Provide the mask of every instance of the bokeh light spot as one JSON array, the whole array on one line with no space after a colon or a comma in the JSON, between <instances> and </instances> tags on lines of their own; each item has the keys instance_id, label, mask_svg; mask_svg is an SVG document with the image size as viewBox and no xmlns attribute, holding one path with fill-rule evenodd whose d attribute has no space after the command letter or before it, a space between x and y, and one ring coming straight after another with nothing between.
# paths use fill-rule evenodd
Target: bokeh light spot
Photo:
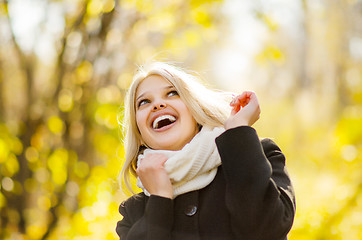
<instances>
[{"instance_id":1,"label":"bokeh light spot","mask_svg":"<svg viewBox=\"0 0 362 240\"><path fill-rule=\"evenodd\" d=\"M47 124L50 131L54 133L55 134L61 134L63 130L63 124L62 120L58 117L57 116L53 116L48 119L48 124Z\"/></svg>"},{"instance_id":2,"label":"bokeh light spot","mask_svg":"<svg viewBox=\"0 0 362 240\"><path fill-rule=\"evenodd\" d=\"M14 182L11 178L7 177L6 177L2 179L2 188L7 191L9 192L13 190L14 188Z\"/></svg>"}]
</instances>

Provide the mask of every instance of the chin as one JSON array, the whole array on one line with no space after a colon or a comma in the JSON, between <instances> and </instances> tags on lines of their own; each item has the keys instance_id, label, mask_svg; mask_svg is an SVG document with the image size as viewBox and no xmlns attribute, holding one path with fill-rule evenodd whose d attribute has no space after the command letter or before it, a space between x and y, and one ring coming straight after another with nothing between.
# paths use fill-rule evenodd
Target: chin
<instances>
[{"instance_id":1,"label":"chin","mask_svg":"<svg viewBox=\"0 0 362 240\"><path fill-rule=\"evenodd\" d=\"M167 145L159 145L158 149L161 150L171 150L173 151L180 150L179 148L175 148L176 145L174 144L170 144L168 141Z\"/></svg>"}]
</instances>

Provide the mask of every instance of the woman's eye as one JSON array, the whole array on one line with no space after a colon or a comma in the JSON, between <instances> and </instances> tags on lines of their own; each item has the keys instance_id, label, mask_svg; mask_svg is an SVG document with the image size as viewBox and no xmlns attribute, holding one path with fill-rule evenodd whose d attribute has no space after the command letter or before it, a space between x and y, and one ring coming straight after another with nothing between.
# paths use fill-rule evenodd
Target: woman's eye
<instances>
[{"instance_id":1,"label":"woman's eye","mask_svg":"<svg viewBox=\"0 0 362 240\"><path fill-rule=\"evenodd\" d=\"M169 97L173 96L178 95L178 92L175 90L171 91L166 95Z\"/></svg>"},{"instance_id":2,"label":"woman's eye","mask_svg":"<svg viewBox=\"0 0 362 240\"><path fill-rule=\"evenodd\" d=\"M147 99L143 99L142 101L141 99L138 103L138 107L140 107L149 102L149 100Z\"/></svg>"}]
</instances>

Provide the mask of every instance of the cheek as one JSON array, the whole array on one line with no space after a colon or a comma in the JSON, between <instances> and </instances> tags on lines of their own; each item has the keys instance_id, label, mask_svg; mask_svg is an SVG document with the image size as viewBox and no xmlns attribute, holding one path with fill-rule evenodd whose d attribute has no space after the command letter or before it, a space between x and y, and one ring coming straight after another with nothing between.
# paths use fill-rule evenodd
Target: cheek
<instances>
[{"instance_id":1,"label":"cheek","mask_svg":"<svg viewBox=\"0 0 362 240\"><path fill-rule=\"evenodd\" d=\"M184 106L182 114L184 114L186 116L188 124L192 125L191 126L191 127L195 127L193 126L198 124L197 123L196 121L189 110L186 106Z\"/></svg>"},{"instance_id":2,"label":"cheek","mask_svg":"<svg viewBox=\"0 0 362 240\"><path fill-rule=\"evenodd\" d=\"M137 126L141 133L142 133L142 128L144 128L146 124L146 118L143 116L145 115L139 112L137 112L135 118L136 116L136 122Z\"/></svg>"},{"instance_id":3,"label":"cheek","mask_svg":"<svg viewBox=\"0 0 362 240\"><path fill-rule=\"evenodd\" d=\"M141 144L145 144L144 136L146 135L147 137L147 134L145 134L145 122L143 122L141 117L136 115L136 124L140 135L140 139L139 139Z\"/></svg>"}]
</instances>

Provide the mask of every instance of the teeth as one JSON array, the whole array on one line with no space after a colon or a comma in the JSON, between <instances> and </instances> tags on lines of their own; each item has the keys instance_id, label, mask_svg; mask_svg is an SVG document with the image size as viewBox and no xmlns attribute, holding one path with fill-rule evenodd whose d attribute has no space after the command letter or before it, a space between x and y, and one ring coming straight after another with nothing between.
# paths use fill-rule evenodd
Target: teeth
<instances>
[{"instance_id":1,"label":"teeth","mask_svg":"<svg viewBox=\"0 0 362 240\"><path fill-rule=\"evenodd\" d=\"M154 129L158 126L158 122L162 121L160 120L168 119L172 122L176 121L176 118L174 116L168 115L163 115L161 116L156 118L153 123L153 127Z\"/></svg>"}]
</instances>

